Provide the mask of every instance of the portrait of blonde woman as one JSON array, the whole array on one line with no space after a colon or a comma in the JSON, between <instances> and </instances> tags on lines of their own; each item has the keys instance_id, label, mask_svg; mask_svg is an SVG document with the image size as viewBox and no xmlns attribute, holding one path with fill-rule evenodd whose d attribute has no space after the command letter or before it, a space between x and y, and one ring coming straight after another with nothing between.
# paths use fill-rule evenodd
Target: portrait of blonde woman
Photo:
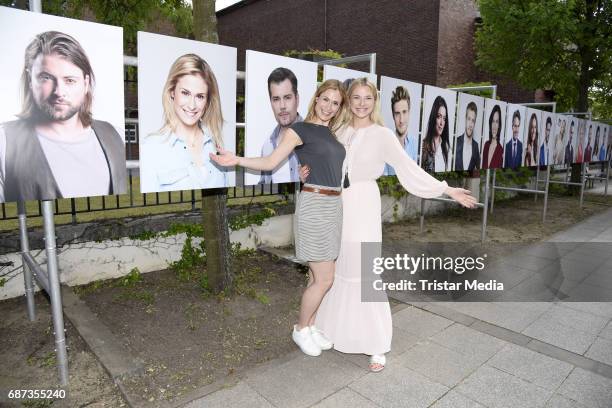
<instances>
[{"instance_id":1,"label":"portrait of blonde woman","mask_svg":"<svg viewBox=\"0 0 612 408\"><path fill-rule=\"evenodd\" d=\"M209 159L209 153L215 153L224 147L222 135L223 118L220 101L218 84L214 73L206 61L196 54L187 54L179 57L171 66L164 86L161 100L163 108L163 124L158 131L147 135L141 140L141 190L146 192L153 191L157 192L220 187L227 186L226 170Z\"/></svg>"}]
</instances>

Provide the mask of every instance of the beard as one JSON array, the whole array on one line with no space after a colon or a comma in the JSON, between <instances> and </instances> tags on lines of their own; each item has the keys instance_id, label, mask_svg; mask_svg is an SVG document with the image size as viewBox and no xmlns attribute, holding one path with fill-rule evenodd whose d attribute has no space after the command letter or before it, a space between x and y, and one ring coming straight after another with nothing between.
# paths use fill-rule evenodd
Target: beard
<instances>
[{"instance_id":1,"label":"beard","mask_svg":"<svg viewBox=\"0 0 612 408\"><path fill-rule=\"evenodd\" d=\"M56 100L52 98L49 98L37 104L40 119L51 121L65 121L72 118L76 114L81 110L81 106L68 105L70 106L67 110L61 111L56 110L54 105Z\"/></svg>"}]
</instances>

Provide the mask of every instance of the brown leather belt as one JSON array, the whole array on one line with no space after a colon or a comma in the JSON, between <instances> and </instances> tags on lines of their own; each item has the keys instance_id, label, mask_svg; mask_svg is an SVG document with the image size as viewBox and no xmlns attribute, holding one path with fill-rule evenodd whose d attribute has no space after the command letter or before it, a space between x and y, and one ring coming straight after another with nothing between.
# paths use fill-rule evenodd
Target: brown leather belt
<instances>
[{"instance_id":1,"label":"brown leather belt","mask_svg":"<svg viewBox=\"0 0 612 408\"><path fill-rule=\"evenodd\" d=\"M320 194L333 196L337 196L341 194L341 191L339 191L328 189L323 189L306 186L302 186L302 191L311 192Z\"/></svg>"}]
</instances>

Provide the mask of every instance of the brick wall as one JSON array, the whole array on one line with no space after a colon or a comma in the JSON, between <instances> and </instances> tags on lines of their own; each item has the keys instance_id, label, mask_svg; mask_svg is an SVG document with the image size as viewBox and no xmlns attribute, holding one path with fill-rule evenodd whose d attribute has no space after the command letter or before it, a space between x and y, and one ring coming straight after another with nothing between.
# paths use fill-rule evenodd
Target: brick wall
<instances>
[{"instance_id":1,"label":"brick wall","mask_svg":"<svg viewBox=\"0 0 612 408\"><path fill-rule=\"evenodd\" d=\"M510 102L526 102L534 100L534 92L522 89L512 82L496 78L475 68L474 32L477 9L476 0L247 0L217 14L220 43L238 48L238 69L244 69L244 52L248 49L278 54L290 49L305 50L310 48L321 49L332 49L348 56L373 52L377 52L377 74L384 75L444 87L450 84L486 81L498 84L498 96ZM368 63L349 66L354 69L369 70Z\"/></svg>"}]
</instances>

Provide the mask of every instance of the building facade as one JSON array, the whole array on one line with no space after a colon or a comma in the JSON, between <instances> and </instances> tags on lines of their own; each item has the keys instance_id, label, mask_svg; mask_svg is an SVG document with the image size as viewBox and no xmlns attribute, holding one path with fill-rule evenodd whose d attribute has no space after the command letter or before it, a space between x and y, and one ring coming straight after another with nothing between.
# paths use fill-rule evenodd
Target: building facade
<instances>
[{"instance_id":1,"label":"building facade","mask_svg":"<svg viewBox=\"0 0 612 408\"><path fill-rule=\"evenodd\" d=\"M239 68L244 70L244 52L248 49L277 54L288 50L331 49L347 56L376 52L378 74L441 87L469 82L489 81L498 84L498 97L509 102L534 102L534 90L522 89L511 82L497 79L478 70L475 65L474 34L479 16L475 0L244 0L217 13L220 43L238 48ZM368 64L360 66L351 64L351 68L367 70Z\"/></svg>"}]
</instances>

